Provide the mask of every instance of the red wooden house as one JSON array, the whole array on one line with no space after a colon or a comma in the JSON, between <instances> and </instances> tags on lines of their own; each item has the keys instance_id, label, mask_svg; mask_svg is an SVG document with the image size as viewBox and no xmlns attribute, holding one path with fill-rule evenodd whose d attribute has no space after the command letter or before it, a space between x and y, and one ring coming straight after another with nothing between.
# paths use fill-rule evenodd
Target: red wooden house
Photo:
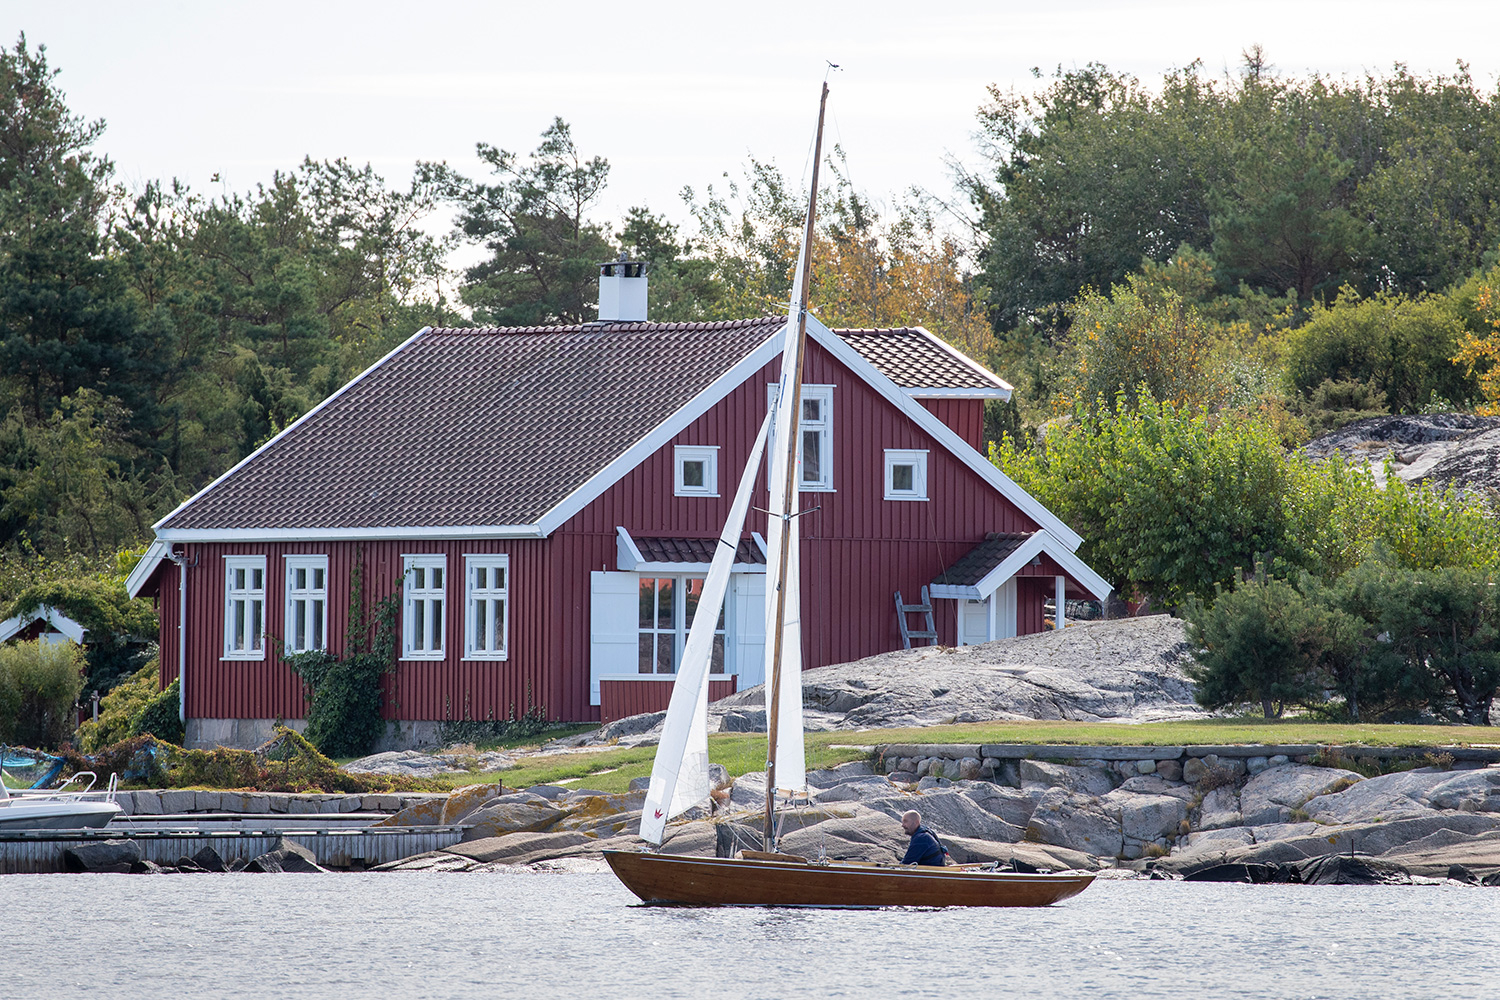
<instances>
[{"instance_id":1,"label":"red wooden house","mask_svg":"<svg viewBox=\"0 0 1500 1000\"><path fill-rule=\"evenodd\" d=\"M155 525L157 538L129 579L130 593L154 595L160 612L162 683L181 675L189 745L251 745L274 723L306 714L300 683L281 660L284 650L342 649L356 565L366 603L400 592L401 651L386 699L392 746L421 741L444 720L504 718L537 705L554 720L607 720L663 707L715 540L778 378L782 318L671 325L615 318L580 326L495 329L424 329ZM1074 554L1082 539L981 455L984 403L1011 393L1003 381L922 329L831 330L811 319L801 436L803 508L820 508L801 519L804 664L811 668L901 648L895 593L911 602L928 585L940 642L957 645L1041 630L1047 600L1106 597L1109 587ZM722 619L712 697L761 682L763 646L764 514L751 511ZM601 317L626 315L645 293L628 287L601 295Z\"/></svg>"}]
</instances>

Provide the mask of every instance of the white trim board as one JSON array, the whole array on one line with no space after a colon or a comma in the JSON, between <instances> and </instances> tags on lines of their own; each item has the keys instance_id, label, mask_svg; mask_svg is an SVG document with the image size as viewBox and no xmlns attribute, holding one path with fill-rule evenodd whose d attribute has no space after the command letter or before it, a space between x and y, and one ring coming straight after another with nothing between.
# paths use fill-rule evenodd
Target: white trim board
<instances>
[{"instance_id":1,"label":"white trim board","mask_svg":"<svg viewBox=\"0 0 1500 1000\"><path fill-rule=\"evenodd\" d=\"M87 630L77 622L51 606L41 605L28 613L0 621L0 642L7 641L37 621L44 621L58 632L77 643L82 643Z\"/></svg>"},{"instance_id":2,"label":"white trim board","mask_svg":"<svg viewBox=\"0 0 1500 1000\"><path fill-rule=\"evenodd\" d=\"M537 524L517 525L439 526L396 526L372 528L285 528L159 529L156 536L160 542L265 541L297 542L302 541L392 540L436 541L487 538L510 539L536 539L545 537Z\"/></svg>"},{"instance_id":3,"label":"white trim board","mask_svg":"<svg viewBox=\"0 0 1500 1000\"><path fill-rule=\"evenodd\" d=\"M1003 393L1002 399L1010 399L1014 388L1008 382L950 344L946 340L919 326L913 328L928 338L935 346L984 378L992 380ZM931 390L907 390L915 392L922 392Z\"/></svg>"},{"instance_id":4,"label":"white trim board","mask_svg":"<svg viewBox=\"0 0 1500 1000\"><path fill-rule=\"evenodd\" d=\"M936 441L1009 500L1043 529L1075 551L1083 539L1049 510L970 446L942 421L898 387L855 350L814 317L808 316L807 333L837 359L888 399Z\"/></svg>"},{"instance_id":5,"label":"white trim board","mask_svg":"<svg viewBox=\"0 0 1500 1000\"><path fill-rule=\"evenodd\" d=\"M1061 569L1100 600L1106 600L1113 588L1071 550L1045 530L1038 530L995 568L976 584L972 586L934 584L930 586L930 595L935 598L954 599L986 600L1008 580L1040 554L1044 553L1056 561Z\"/></svg>"},{"instance_id":6,"label":"white trim board","mask_svg":"<svg viewBox=\"0 0 1500 1000\"><path fill-rule=\"evenodd\" d=\"M169 558L170 544L160 540L155 540L150 545L127 577L125 582L127 593L132 599L137 597L147 582L162 562Z\"/></svg>"}]
</instances>

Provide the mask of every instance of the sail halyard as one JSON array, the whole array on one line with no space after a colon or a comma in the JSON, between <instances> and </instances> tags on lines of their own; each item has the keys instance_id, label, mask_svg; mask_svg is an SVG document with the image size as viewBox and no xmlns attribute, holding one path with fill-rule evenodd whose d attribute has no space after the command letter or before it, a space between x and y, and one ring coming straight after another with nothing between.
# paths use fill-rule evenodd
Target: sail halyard
<instances>
[{"instance_id":1,"label":"sail halyard","mask_svg":"<svg viewBox=\"0 0 1500 1000\"><path fill-rule=\"evenodd\" d=\"M642 814L640 837L660 846L666 822L702 801L710 792L708 780L707 711L713 640L768 435L769 415L761 426L742 475L707 574L676 676Z\"/></svg>"},{"instance_id":2,"label":"sail halyard","mask_svg":"<svg viewBox=\"0 0 1500 1000\"><path fill-rule=\"evenodd\" d=\"M823 82L814 151L808 214L792 291L778 393L772 411L771 448L768 459L769 512L768 533L766 681L768 732L767 782L763 836L766 850L775 850L775 798L777 790L802 791L806 786L802 717L801 672L799 502L799 436L808 307L821 149L828 85Z\"/></svg>"}]
</instances>

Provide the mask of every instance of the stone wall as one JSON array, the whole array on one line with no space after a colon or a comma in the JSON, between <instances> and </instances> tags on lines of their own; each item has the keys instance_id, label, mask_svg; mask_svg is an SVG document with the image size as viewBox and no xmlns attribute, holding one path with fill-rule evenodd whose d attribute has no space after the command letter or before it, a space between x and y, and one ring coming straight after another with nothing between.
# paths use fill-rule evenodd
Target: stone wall
<instances>
[{"instance_id":1,"label":"stone wall","mask_svg":"<svg viewBox=\"0 0 1500 1000\"><path fill-rule=\"evenodd\" d=\"M126 816L141 816L203 814L296 815L358 813L394 814L408 807L433 801L447 801L447 793L368 794L348 794L250 792L161 789L116 792L115 798Z\"/></svg>"}]
</instances>

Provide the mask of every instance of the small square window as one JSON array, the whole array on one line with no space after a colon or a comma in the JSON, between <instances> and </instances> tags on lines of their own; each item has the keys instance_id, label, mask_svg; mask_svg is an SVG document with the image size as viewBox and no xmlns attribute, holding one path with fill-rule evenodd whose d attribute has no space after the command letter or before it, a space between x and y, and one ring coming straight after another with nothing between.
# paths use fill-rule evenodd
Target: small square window
<instances>
[{"instance_id":1,"label":"small square window","mask_svg":"<svg viewBox=\"0 0 1500 1000\"><path fill-rule=\"evenodd\" d=\"M718 497L717 480L717 446L676 446L674 450L674 493L679 496L699 496Z\"/></svg>"},{"instance_id":2,"label":"small square window","mask_svg":"<svg viewBox=\"0 0 1500 1000\"><path fill-rule=\"evenodd\" d=\"M927 450L886 449L885 454L884 470L885 500L927 500Z\"/></svg>"}]
</instances>

